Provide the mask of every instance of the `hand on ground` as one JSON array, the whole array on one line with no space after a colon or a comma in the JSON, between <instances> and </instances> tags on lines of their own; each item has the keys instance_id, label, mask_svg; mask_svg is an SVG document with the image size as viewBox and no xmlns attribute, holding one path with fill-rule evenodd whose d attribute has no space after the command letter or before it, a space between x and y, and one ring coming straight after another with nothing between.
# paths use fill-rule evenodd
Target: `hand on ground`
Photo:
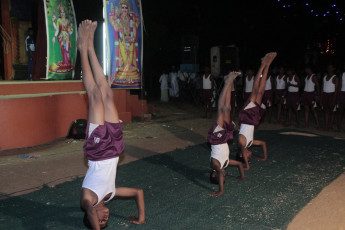
<instances>
[{"instance_id":1,"label":"hand on ground","mask_svg":"<svg viewBox=\"0 0 345 230\"><path fill-rule=\"evenodd\" d=\"M137 225L143 224L145 221L143 220L139 220L139 218L135 216L130 216L129 218L129 222Z\"/></svg>"}]
</instances>

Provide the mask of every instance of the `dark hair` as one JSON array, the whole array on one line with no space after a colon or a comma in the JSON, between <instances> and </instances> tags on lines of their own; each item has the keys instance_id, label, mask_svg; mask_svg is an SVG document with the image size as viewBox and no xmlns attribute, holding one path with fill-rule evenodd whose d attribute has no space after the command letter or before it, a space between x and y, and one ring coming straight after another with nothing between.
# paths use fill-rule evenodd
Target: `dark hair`
<instances>
[{"instance_id":1,"label":"dark hair","mask_svg":"<svg viewBox=\"0 0 345 230\"><path fill-rule=\"evenodd\" d=\"M87 216L87 214L85 211L83 221L85 227L89 229L93 229L92 228L91 224ZM100 229L104 229L108 226L106 224L106 226L100 228Z\"/></svg>"},{"instance_id":2,"label":"dark hair","mask_svg":"<svg viewBox=\"0 0 345 230\"><path fill-rule=\"evenodd\" d=\"M307 68L313 71L311 72L315 72L316 70L316 69L315 65L311 64L307 64L305 67L306 70Z\"/></svg>"}]
</instances>

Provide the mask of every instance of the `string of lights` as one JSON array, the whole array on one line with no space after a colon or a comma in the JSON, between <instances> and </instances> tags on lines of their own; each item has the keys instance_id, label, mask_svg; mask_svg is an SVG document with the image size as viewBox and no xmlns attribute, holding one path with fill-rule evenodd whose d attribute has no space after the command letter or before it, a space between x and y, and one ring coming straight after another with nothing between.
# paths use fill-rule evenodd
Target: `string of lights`
<instances>
[{"instance_id":1,"label":"string of lights","mask_svg":"<svg viewBox=\"0 0 345 230\"><path fill-rule=\"evenodd\" d=\"M345 20L345 15L343 11L339 8L336 2L338 1L334 0L329 1L329 2L328 6L324 7L322 7L322 9L316 7L312 0L297 1L285 0L277 0L278 3L284 8L293 8L299 6L301 6L305 8L307 12L316 17L325 17L332 16L336 17L339 21L343 21L344 18Z\"/></svg>"}]
</instances>

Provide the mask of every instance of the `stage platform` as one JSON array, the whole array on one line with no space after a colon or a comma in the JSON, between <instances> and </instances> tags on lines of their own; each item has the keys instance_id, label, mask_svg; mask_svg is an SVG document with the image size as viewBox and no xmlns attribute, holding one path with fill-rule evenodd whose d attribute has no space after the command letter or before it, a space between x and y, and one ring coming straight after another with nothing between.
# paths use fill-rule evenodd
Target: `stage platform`
<instances>
[{"instance_id":1,"label":"stage platform","mask_svg":"<svg viewBox=\"0 0 345 230\"><path fill-rule=\"evenodd\" d=\"M73 121L77 119L87 119L88 99L82 83L82 81L0 81L0 151L17 148L29 147L45 143L66 136ZM131 122L133 117L139 117L148 113L148 108L146 100L139 100L137 95L130 95L130 90L125 90L113 89L115 105L116 103L120 118L124 122Z\"/></svg>"}]
</instances>

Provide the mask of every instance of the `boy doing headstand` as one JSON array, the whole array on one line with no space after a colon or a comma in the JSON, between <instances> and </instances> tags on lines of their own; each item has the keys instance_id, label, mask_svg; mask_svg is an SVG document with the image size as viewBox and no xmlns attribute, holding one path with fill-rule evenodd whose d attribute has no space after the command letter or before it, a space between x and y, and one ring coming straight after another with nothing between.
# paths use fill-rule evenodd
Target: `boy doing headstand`
<instances>
[{"instance_id":1,"label":"boy doing headstand","mask_svg":"<svg viewBox=\"0 0 345 230\"><path fill-rule=\"evenodd\" d=\"M266 143L263 141L254 140L254 126L258 125L261 118L265 111L265 107L262 103L262 99L264 94L267 77L270 65L278 53L272 52L267 54L266 54L262 61L261 65L254 80L253 90L249 98L244 105L239 114L240 129L239 134L238 142L240 151L240 157L242 157L246 165L245 170L249 170L249 165L248 161L251 156L251 152L247 149L252 145L257 145L262 147L264 153L264 157L257 160L267 160L267 152Z\"/></svg>"},{"instance_id":2,"label":"boy doing headstand","mask_svg":"<svg viewBox=\"0 0 345 230\"><path fill-rule=\"evenodd\" d=\"M244 172L243 168L242 163L234 160L229 160L229 147L226 141L233 139L234 122L233 124L230 119L231 99L231 88L235 78L241 74L238 72L231 72L226 78L224 86L218 102L218 112L217 121L213 124L208 133L208 140L211 145L211 153L210 166L213 171L210 176L211 183L219 183L219 191L209 194L212 196L219 196L223 194L223 186L225 179L226 174L225 169L228 165L238 167L240 174L239 179L244 179Z\"/></svg>"},{"instance_id":3,"label":"boy doing headstand","mask_svg":"<svg viewBox=\"0 0 345 230\"><path fill-rule=\"evenodd\" d=\"M115 197L125 197L135 199L138 209L138 217L130 217L130 222L136 224L144 224L145 218L144 197L142 189L121 187L122 188L115 188L115 180L119 155L123 152L124 148L122 128L113 98L113 93L108 84L105 76L96 56L93 43L94 33L98 23L87 20L79 24L77 47L80 52L83 77L83 83L87 93L89 102L88 121L86 132L87 137L84 146L84 155L87 157L89 166L82 185L82 192L80 202L80 206L85 212L84 221L85 225L94 229L98 229L106 227L109 216L109 209L104 205Z\"/></svg>"}]
</instances>

